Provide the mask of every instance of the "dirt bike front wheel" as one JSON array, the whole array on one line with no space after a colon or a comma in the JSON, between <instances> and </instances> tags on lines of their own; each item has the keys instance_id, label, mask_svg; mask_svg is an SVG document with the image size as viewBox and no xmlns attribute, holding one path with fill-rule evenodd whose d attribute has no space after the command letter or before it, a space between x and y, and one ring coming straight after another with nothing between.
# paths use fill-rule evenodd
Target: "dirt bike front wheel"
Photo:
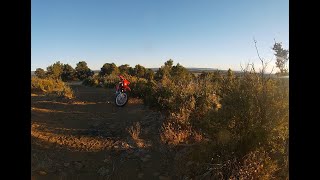
<instances>
[{"instance_id":1,"label":"dirt bike front wheel","mask_svg":"<svg viewBox=\"0 0 320 180\"><path fill-rule=\"evenodd\" d=\"M122 93L118 93L115 98L115 103L118 107L122 107L125 106L128 101L128 97L127 93L123 92Z\"/></svg>"}]
</instances>

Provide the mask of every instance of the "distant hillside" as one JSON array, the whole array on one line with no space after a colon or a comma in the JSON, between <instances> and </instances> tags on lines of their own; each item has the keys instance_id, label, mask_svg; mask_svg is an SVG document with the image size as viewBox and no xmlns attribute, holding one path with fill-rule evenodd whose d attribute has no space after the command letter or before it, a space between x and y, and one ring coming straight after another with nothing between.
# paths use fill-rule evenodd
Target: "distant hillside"
<instances>
[{"instance_id":1,"label":"distant hillside","mask_svg":"<svg viewBox=\"0 0 320 180\"><path fill-rule=\"evenodd\" d=\"M213 68L196 68L190 67L185 69L187 69L187 70L193 73L209 72L213 72L217 70L222 71L220 72L224 72L228 70L221 70ZM158 71L159 68L149 68L151 69L155 72Z\"/></svg>"}]
</instances>

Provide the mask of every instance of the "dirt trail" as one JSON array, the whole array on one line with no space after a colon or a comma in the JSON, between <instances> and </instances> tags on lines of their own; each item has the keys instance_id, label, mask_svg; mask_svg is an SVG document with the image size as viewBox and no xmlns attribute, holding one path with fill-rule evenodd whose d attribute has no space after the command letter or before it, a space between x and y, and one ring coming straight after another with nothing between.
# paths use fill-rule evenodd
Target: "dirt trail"
<instances>
[{"instance_id":1,"label":"dirt trail","mask_svg":"<svg viewBox=\"0 0 320 180\"><path fill-rule=\"evenodd\" d=\"M169 179L168 174L169 170L165 165L167 162L163 152L159 145L159 129L163 119L160 113L149 110L143 103L136 99L130 99L127 105L121 108L115 106L113 101L113 89L108 89L87 87L75 84L71 86L76 94L76 99L71 101L51 97L31 95L31 119L32 127L31 135L32 149L31 153L32 161L32 179L124 179ZM128 129L138 122L141 124L141 132L137 139L131 136Z\"/></svg>"}]
</instances>

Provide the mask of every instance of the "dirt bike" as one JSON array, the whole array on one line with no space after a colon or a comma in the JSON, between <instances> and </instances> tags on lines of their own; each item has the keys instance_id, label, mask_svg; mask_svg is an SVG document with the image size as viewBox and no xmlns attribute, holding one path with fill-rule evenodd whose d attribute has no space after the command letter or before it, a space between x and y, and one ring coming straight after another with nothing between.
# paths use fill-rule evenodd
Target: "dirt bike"
<instances>
[{"instance_id":1,"label":"dirt bike","mask_svg":"<svg viewBox=\"0 0 320 180\"><path fill-rule=\"evenodd\" d=\"M124 76L119 75L119 78L122 80L117 84L116 88L115 99L115 103L118 107L122 107L125 106L128 101L129 98L127 92L131 90L129 86L130 82L123 77Z\"/></svg>"}]
</instances>

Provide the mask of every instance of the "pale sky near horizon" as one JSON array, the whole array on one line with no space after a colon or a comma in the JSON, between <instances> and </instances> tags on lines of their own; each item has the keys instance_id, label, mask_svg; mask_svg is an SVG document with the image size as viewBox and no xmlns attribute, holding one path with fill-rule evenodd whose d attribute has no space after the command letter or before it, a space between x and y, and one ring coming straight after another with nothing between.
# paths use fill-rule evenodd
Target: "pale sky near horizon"
<instances>
[{"instance_id":1,"label":"pale sky near horizon","mask_svg":"<svg viewBox=\"0 0 320 180\"><path fill-rule=\"evenodd\" d=\"M174 64L179 63L186 67L214 68L239 70L241 64L252 62L259 66L259 62L253 39L256 39L260 55L267 60L271 60L269 70L273 66L275 58L271 48L275 41L282 42L284 48L289 49L289 0L244 0L240 1L236 0L105 0L57 0L51 1L31 0L31 70L38 68L45 68L57 61L76 67L77 62L84 60L92 70L99 70L103 64L113 62L117 65L128 64L134 67L137 63L149 68L159 67L169 59L173 59Z\"/></svg>"}]
</instances>

